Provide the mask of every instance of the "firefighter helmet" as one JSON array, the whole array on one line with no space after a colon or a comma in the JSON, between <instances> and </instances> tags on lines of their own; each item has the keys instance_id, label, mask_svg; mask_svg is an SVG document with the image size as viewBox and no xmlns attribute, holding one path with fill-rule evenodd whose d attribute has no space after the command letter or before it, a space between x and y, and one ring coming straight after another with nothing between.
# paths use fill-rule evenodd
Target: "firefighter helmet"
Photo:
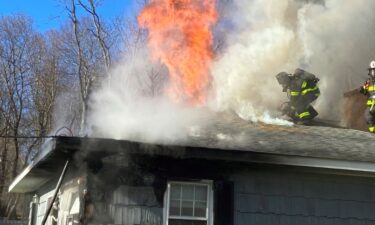
<instances>
[{"instance_id":1,"label":"firefighter helmet","mask_svg":"<svg viewBox=\"0 0 375 225\"><path fill-rule=\"evenodd\" d=\"M370 69L375 69L375 61L371 61L370 66L369 70Z\"/></svg>"},{"instance_id":2,"label":"firefighter helmet","mask_svg":"<svg viewBox=\"0 0 375 225\"><path fill-rule=\"evenodd\" d=\"M285 72L281 72L276 75L276 79L277 79L279 84L285 84L289 83L290 79L289 74Z\"/></svg>"},{"instance_id":3,"label":"firefighter helmet","mask_svg":"<svg viewBox=\"0 0 375 225\"><path fill-rule=\"evenodd\" d=\"M374 80L375 78L375 61L371 61L369 69L369 74Z\"/></svg>"},{"instance_id":4,"label":"firefighter helmet","mask_svg":"<svg viewBox=\"0 0 375 225\"><path fill-rule=\"evenodd\" d=\"M282 85L284 93L286 91L290 84L291 80L291 78L288 73L284 72L281 72L276 75L276 78L279 84Z\"/></svg>"}]
</instances>

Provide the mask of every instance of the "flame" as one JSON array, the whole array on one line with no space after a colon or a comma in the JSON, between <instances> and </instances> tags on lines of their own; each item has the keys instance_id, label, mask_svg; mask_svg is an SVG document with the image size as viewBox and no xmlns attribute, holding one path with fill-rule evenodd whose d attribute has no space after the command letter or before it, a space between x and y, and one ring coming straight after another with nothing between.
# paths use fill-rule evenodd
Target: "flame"
<instances>
[{"instance_id":1,"label":"flame","mask_svg":"<svg viewBox=\"0 0 375 225\"><path fill-rule=\"evenodd\" d=\"M205 103L211 79L209 68L214 55L212 48L212 44L213 36L210 28L216 23L217 19L215 0L151 0L150 4L146 6L138 17L138 21L141 27L148 29L149 37L148 44L151 50L153 58L159 60L166 65L169 71L169 85L167 89L167 94L179 102L187 102L194 105L201 105Z\"/></svg>"}]
</instances>

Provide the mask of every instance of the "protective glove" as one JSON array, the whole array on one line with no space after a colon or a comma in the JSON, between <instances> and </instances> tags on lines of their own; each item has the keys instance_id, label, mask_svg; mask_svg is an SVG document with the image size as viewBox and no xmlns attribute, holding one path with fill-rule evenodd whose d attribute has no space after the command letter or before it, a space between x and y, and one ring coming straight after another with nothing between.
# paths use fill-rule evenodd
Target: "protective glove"
<instances>
[{"instance_id":1,"label":"protective glove","mask_svg":"<svg viewBox=\"0 0 375 225\"><path fill-rule=\"evenodd\" d=\"M368 89L368 88L370 85L370 80L369 79L367 80L366 81L363 86L364 89Z\"/></svg>"}]
</instances>

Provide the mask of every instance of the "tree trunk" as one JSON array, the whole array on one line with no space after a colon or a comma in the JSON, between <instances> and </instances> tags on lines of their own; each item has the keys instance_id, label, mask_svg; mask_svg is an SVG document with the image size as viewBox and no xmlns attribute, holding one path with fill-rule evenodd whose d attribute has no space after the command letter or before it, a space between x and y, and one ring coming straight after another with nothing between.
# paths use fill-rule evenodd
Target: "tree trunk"
<instances>
[{"instance_id":1,"label":"tree trunk","mask_svg":"<svg viewBox=\"0 0 375 225\"><path fill-rule=\"evenodd\" d=\"M18 204L19 198L20 195L18 194L13 194L12 197L14 197L14 201L12 203L12 198L9 199L11 200L9 200L6 212L6 217L7 219L11 219L11 217L15 209Z\"/></svg>"},{"instance_id":2,"label":"tree trunk","mask_svg":"<svg viewBox=\"0 0 375 225\"><path fill-rule=\"evenodd\" d=\"M13 139L14 143L15 153L12 171L12 178L14 179L18 174L18 169L19 153L19 143L17 138L15 138ZM19 132L15 132L15 137L17 137L18 133Z\"/></svg>"}]
</instances>

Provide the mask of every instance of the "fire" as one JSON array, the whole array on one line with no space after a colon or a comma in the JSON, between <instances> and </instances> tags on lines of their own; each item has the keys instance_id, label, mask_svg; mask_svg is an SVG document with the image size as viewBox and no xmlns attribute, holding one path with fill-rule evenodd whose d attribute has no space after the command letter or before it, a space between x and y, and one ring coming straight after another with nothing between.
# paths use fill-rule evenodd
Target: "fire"
<instances>
[{"instance_id":1,"label":"fire","mask_svg":"<svg viewBox=\"0 0 375 225\"><path fill-rule=\"evenodd\" d=\"M154 58L159 60L168 67L170 79L167 94L179 102L187 102L194 105L200 105L205 103L211 79L209 68L214 55L212 48L212 44L213 36L210 28L216 23L217 19L215 0L151 0L150 4L145 7L137 19L142 28L147 28L149 33L149 41L148 43Z\"/></svg>"}]
</instances>

